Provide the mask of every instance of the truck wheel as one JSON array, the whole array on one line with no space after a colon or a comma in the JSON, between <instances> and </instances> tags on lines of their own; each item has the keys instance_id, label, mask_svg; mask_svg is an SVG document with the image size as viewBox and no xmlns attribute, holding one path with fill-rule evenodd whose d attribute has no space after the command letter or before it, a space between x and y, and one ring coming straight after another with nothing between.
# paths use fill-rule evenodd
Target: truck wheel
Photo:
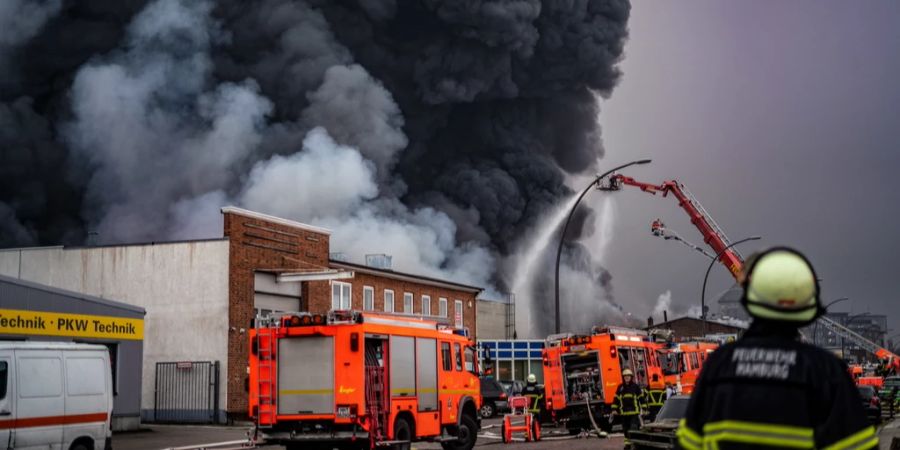
<instances>
[{"instance_id":1,"label":"truck wheel","mask_svg":"<svg viewBox=\"0 0 900 450\"><path fill-rule=\"evenodd\" d=\"M468 414L461 416L460 424L457 431L457 435L458 439L456 441L444 442L441 445L444 450L471 450L475 445L477 438L477 424L474 417Z\"/></svg>"},{"instance_id":2,"label":"truck wheel","mask_svg":"<svg viewBox=\"0 0 900 450\"><path fill-rule=\"evenodd\" d=\"M396 419L394 426L394 436L393 440L402 441L408 441L405 443L394 445L394 449L399 450L411 450L412 433L412 429L407 420L401 417Z\"/></svg>"},{"instance_id":3,"label":"truck wheel","mask_svg":"<svg viewBox=\"0 0 900 450\"><path fill-rule=\"evenodd\" d=\"M484 418L489 418L493 417L496 413L495 405L489 402L485 402L482 406L480 410L481 416Z\"/></svg>"}]
</instances>

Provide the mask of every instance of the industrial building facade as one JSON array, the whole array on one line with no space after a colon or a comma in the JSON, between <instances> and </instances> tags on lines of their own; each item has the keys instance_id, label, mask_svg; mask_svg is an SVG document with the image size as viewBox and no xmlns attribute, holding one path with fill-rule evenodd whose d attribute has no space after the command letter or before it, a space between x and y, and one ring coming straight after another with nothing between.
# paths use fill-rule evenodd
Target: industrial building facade
<instances>
[{"instance_id":1,"label":"industrial building facade","mask_svg":"<svg viewBox=\"0 0 900 450\"><path fill-rule=\"evenodd\" d=\"M141 382L143 343L143 325L145 312L142 308L0 275L0 340L67 341L103 345L109 349L113 392L113 405L111 425L114 431L131 430L139 428L141 407Z\"/></svg>"},{"instance_id":2,"label":"industrial building facade","mask_svg":"<svg viewBox=\"0 0 900 450\"><path fill-rule=\"evenodd\" d=\"M476 298L481 288L330 258L330 231L320 228L236 208L223 208L224 238L217 239L91 247L53 247L0 250L0 274L105 298L111 298L146 309L141 400L141 414L144 421L155 421L160 386L158 366L169 364L176 368L196 367L189 364L214 363L218 366L215 421L245 417L247 410L246 390L248 344L247 333L257 314L278 311L326 312L333 309L366 309L428 317L437 321L468 328L474 337L476 329Z\"/></svg>"}]
</instances>

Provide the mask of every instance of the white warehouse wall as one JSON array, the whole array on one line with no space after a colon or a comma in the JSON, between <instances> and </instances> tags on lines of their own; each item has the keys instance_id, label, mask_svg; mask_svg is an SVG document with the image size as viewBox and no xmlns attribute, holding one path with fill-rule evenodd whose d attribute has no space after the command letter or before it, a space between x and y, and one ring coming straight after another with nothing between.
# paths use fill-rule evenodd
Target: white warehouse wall
<instances>
[{"instance_id":1,"label":"white warehouse wall","mask_svg":"<svg viewBox=\"0 0 900 450\"><path fill-rule=\"evenodd\" d=\"M219 406L222 411L226 403L227 374L229 241L217 240L80 248L48 247L4 250L0 251L0 274L146 308L144 339L141 405L143 417L152 417L154 403L155 369L156 362L187 361L219 361L220 373Z\"/></svg>"}]
</instances>

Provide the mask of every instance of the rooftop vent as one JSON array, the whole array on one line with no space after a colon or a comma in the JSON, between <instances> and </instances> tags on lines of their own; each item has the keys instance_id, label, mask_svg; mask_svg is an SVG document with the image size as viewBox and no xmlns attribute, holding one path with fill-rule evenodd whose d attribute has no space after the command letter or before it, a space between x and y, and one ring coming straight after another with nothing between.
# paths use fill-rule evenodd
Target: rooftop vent
<instances>
[{"instance_id":1,"label":"rooftop vent","mask_svg":"<svg viewBox=\"0 0 900 450\"><path fill-rule=\"evenodd\" d=\"M392 256L385 254L366 254L365 257L367 266L381 269L390 270L392 265Z\"/></svg>"},{"instance_id":2,"label":"rooftop vent","mask_svg":"<svg viewBox=\"0 0 900 450\"><path fill-rule=\"evenodd\" d=\"M330 253L329 256L330 259L335 261L350 262L350 260L349 256L345 253Z\"/></svg>"}]
</instances>

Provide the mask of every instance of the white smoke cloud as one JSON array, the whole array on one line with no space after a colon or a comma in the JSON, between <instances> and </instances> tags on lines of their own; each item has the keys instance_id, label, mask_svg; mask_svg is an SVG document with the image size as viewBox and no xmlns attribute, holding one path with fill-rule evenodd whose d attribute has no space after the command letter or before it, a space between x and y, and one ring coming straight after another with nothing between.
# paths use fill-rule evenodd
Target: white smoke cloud
<instances>
[{"instance_id":1,"label":"white smoke cloud","mask_svg":"<svg viewBox=\"0 0 900 450\"><path fill-rule=\"evenodd\" d=\"M651 313L652 317L654 317L654 320L662 318L665 311L671 311L672 297L671 291L667 289L667 291L660 295L657 300Z\"/></svg>"},{"instance_id":2,"label":"white smoke cloud","mask_svg":"<svg viewBox=\"0 0 900 450\"><path fill-rule=\"evenodd\" d=\"M302 151L286 157L276 156L255 166L250 174L240 202L250 209L265 210L266 213L282 217L290 217L309 222L326 220L332 217L343 217L359 207L364 201L373 199L377 194L377 187L373 181L374 171L373 165L356 150L350 147L338 145L323 128L315 128L308 133L303 143Z\"/></svg>"},{"instance_id":3,"label":"white smoke cloud","mask_svg":"<svg viewBox=\"0 0 900 450\"><path fill-rule=\"evenodd\" d=\"M398 153L407 146L408 140L402 130L404 121L400 110L389 92L377 81L370 76L363 67L354 64L350 66L334 66L325 71L324 80L320 87L307 95L311 103L309 107L303 111L302 120L313 126L322 126L328 129L329 133L337 142L354 147L367 159L375 163L377 171L383 182L390 180L393 167L396 162Z\"/></svg>"},{"instance_id":4,"label":"white smoke cloud","mask_svg":"<svg viewBox=\"0 0 900 450\"><path fill-rule=\"evenodd\" d=\"M260 95L256 82L226 83L208 89L212 66L208 53L213 42L220 38L217 26L210 16L212 4L204 1L158 0L143 10L129 27L127 49L79 69L71 93L74 119L64 130L74 152L88 161L94 170L88 192L88 200L93 210L102 212L93 217L100 240L108 242L153 239L170 227L170 207L173 203L227 187L236 177L233 168L251 154L261 140L266 117L272 110L271 102Z\"/></svg>"},{"instance_id":5,"label":"white smoke cloud","mask_svg":"<svg viewBox=\"0 0 900 450\"><path fill-rule=\"evenodd\" d=\"M221 207L229 204L333 229L332 248L360 262L367 253L391 253L395 269L489 288L496 269L494 255L481 245L456 241L456 225L448 215L430 207L410 208L398 200L404 184L391 172L399 154L408 143L400 110L389 92L361 66L352 64L344 53L335 54L334 65L321 73L321 84L306 95L310 102L296 122L270 123L273 101L261 95L257 81L213 83L211 50L225 38L211 14L213 4L208 1L180 0L156 0L139 13L128 28L126 46L79 69L71 89L73 118L64 132L76 155L90 165L92 176L88 193L89 217L101 243L156 239L163 233L169 238L186 239L221 236ZM262 148L267 140L287 135L303 136L302 146L280 146L277 154ZM313 74L304 72L307 80L315 80ZM289 45L299 51L306 47ZM297 32L288 33L296 40Z\"/></svg>"},{"instance_id":6,"label":"white smoke cloud","mask_svg":"<svg viewBox=\"0 0 900 450\"><path fill-rule=\"evenodd\" d=\"M332 229L332 251L346 254L359 263L366 254L387 253L393 255L393 267L398 270L470 283L480 286L488 286L493 269L493 257L486 249L475 245L459 245L455 240L455 224L447 215L430 208L410 209L394 198L378 197L375 165L364 158L358 150L337 144L324 128L314 128L305 138L302 151L288 157L276 156L255 166L237 203L246 208Z\"/></svg>"}]
</instances>

